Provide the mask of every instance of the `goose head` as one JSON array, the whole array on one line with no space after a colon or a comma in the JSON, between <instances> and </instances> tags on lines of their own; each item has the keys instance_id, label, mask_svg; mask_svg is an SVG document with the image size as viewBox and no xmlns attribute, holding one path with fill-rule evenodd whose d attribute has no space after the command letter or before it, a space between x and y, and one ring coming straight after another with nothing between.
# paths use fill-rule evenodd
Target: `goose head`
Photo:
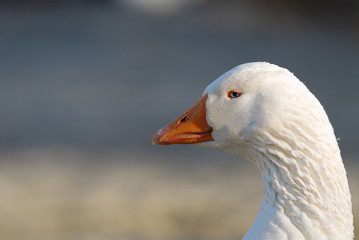
<instances>
[{"instance_id":1,"label":"goose head","mask_svg":"<svg viewBox=\"0 0 359 240\"><path fill-rule=\"evenodd\" d=\"M353 219L350 193L345 170L333 129L322 106L314 95L288 70L272 64L261 62L240 65L223 74L206 88L199 102L173 122L160 129L153 137L153 143L161 145L178 144L196 144L200 146L219 148L225 151L243 156L253 162L261 172L264 189L264 199L254 224L246 235L247 239L353 239Z\"/></svg>"},{"instance_id":2,"label":"goose head","mask_svg":"<svg viewBox=\"0 0 359 240\"><path fill-rule=\"evenodd\" d=\"M213 82L205 89L199 102L173 122L158 131L153 138L153 143L162 145L175 144L188 144L195 143L199 146L213 147L244 156L250 160L257 161L252 155L253 146L259 147L271 144L269 138L264 137L269 133L281 134L290 122L306 119L308 114L320 112L326 119L326 115L320 104L304 85L288 70L272 64L261 62L241 64L225 73ZM290 135L297 135L293 131ZM309 124L304 121L302 125Z\"/></svg>"}]
</instances>

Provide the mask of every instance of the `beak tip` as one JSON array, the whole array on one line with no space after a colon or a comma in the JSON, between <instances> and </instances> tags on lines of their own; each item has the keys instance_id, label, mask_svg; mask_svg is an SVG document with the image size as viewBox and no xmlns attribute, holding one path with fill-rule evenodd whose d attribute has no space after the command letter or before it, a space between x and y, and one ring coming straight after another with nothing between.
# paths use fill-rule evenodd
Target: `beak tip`
<instances>
[{"instance_id":1,"label":"beak tip","mask_svg":"<svg viewBox=\"0 0 359 240\"><path fill-rule=\"evenodd\" d=\"M152 144L153 146L159 144L159 137L162 129L159 129L154 135L152 139Z\"/></svg>"}]
</instances>

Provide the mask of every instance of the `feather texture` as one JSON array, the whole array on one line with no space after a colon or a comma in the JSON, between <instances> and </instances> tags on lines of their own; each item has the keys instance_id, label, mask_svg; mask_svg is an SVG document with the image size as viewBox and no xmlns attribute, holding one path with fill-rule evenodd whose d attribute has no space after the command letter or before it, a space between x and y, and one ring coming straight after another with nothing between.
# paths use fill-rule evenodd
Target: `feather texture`
<instances>
[{"instance_id":1,"label":"feather texture","mask_svg":"<svg viewBox=\"0 0 359 240\"><path fill-rule=\"evenodd\" d=\"M213 129L213 142L200 143L199 145L220 148L226 151L244 156L255 164L259 169L262 175L264 191L264 199L254 223L243 239L334 239L353 239L353 221L351 199L346 174L335 135L331 124L322 106L313 94L291 73L287 70L272 64L258 62L241 65L227 72L207 87L204 93L209 95L206 104L207 112L207 121ZM226 97L229 90L239 90L242 94L237 100Z\"/></svg>"}]
</instances>

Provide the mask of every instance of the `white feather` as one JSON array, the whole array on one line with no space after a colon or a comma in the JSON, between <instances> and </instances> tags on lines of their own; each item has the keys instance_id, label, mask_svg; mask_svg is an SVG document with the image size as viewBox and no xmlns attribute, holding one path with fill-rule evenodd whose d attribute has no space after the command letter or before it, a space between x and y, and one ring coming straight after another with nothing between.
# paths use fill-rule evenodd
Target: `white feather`
<instances>
[{"instance_id":1,"label":"white feather","mask_svg":"<svg viewBox=\"0 0 359 240\"><path fill-rule=\"evenodd\" d=\"M288 70L269 63L258 62L240 65L224 74L211 84L204 92L208 97L206 104L208 124L213 128L213 142L200 143L199 145L220 148L226 151L244 156L255 164L261 171L264 189L264 199L254 223L243 239L317 239L353 239L353 221L351 199L346 174L334 132L326 114L322 106L313 94ZM230 99L227 93L232 90L238 90L243 94L238 98Z\"/></svg>"}]
</instances>

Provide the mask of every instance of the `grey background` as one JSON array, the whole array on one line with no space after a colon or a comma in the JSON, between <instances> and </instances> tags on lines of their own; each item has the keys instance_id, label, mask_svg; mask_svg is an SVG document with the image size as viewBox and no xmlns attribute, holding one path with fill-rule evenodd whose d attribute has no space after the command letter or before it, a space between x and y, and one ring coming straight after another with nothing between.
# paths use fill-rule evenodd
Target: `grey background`
<instances>
[{"instance_id":1,"label":"grey background","mask_svg":"<svg viewBox=\"0 0 359 240\"><path fill-rule=\"evenodd\" d=\"M356 125L359 121L359 48L357 27L354 20L357 13L351 10L316 12L315 6L300 5L300 9L281 5L280 1L270 5L263 5L260 1L255 4L244 1L210 1L170 13L156 14L130 8L123 2L61 2L51 5L42 3L26 4L11 4L4 2L0 10L1 51L0 60L0 111L1 149L16 149L55 146L66 146L92 149L131 146L150 148L152 134L163 125L172 120L198 100L205 87L228 69L242 63L254 61L267 61L290 69L319 99L324 106L333 124L344 155L358 155L359 129Z\"/></svg>"}]
</instances>

